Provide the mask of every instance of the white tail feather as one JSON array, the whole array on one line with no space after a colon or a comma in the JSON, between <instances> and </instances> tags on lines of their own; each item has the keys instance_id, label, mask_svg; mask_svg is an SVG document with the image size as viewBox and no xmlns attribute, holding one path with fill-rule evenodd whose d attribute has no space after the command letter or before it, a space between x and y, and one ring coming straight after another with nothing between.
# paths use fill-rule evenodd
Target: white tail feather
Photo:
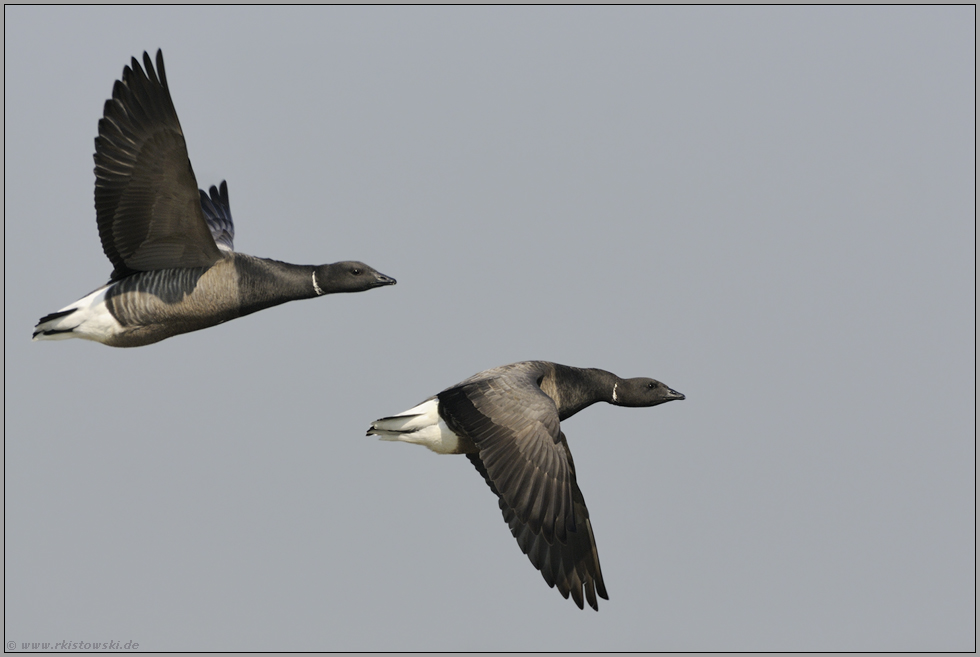
<instances>
[{"instance_id":1,"label":"white tail feather","mask_svg":"<svg viewBox=\"0 0 980 657\"><path fill-rule=\"evenodd\" d=\"M458 453L459 439L448 427L438 414L438 399L433 397L415 407L396 415L374 421L366 435L377 435L381 440L398 441L422 445L438 453Z\"/></svg>"},{"instance_id":2,"label":"white tail feather","mask_svg":"<svg viewBox=\"0 0 980 657\"><path fill-rule=\"evenodd\" d=\"M33 340L55 340L71 338L80 338L102 342L118 333L123 328L105 307L105 297L109 286L105 286L94 291L88 295L52 314L59 316L37 324L34 330Z\"/></svg>"}]
</instances>

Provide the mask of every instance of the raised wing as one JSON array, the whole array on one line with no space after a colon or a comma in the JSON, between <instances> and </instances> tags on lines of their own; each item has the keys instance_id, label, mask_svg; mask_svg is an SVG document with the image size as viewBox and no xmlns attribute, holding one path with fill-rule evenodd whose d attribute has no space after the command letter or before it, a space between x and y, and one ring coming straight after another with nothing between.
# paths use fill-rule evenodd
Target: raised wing
<instances>
[{"instance_id":1,"label":"raised wing","mask_svg":"<svg viewBox=\"0 0 980 657\"><path fill-rule=\"evenodd\" d=\"M479 453L467 455L498 497L500 509L519 545L550 586L555 587L567 598L570 594L580 608L584 607L583 594L593 608L598 609L596 594L607 599L586 504L576 481L574 465L564 437L559 428L558 410L553 400L538 388L541 373L536 371L534 362L509 374L464 382L439 394L441 412L449 428L472 439Z\"/></svg>"},{"instance_id":2,"label":"raised wing","mask_svg":"<svg viewBox=\"0 0 980 657\"><path fill-rule=\"evenodd\" d=\"M148 53L143 54L144 71L135 58L124 69L122 79L115 83L111 99L106 101L95 144L95 202L99 232L104 251L115 267L110 280L116 280L139 271L189 267L207 267L219 259L221 254L206 223L195 177L187 154L186 145L167 85L162 52L157 51L155 72Z\"/></svg>"},{"instance_id":3,"label":"raised wing","mask_svg":"<svg viewBox=\"0 0 980 657\"><path fill-rule=\"evenodd\" d=\"M210 189L210 197L203 190L199 190L202 208L206 222L210 230L212 237L220 250L233 253L234 228L231 213L226 181L222 181L219 189L212 185Z\"/></svg>"}]
</instances>

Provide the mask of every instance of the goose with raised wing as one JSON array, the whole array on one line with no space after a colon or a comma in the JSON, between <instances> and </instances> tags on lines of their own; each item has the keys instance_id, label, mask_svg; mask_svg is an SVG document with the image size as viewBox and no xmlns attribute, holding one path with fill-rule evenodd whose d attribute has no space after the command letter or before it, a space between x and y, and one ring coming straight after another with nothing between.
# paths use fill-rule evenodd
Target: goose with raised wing
<instances>
[{"instance_id":1,"label":"goose with raised wing","mask_svg":"<svg viewBox=\"0 0 980 657\"><path fill-rule=\"evenodd\" d=\"M226 182L211 187L209 194L198 188L167 82L162 52L157 50L155 70L150 55L143 53L143 66L133 57L105 105L95 144L95 203L98 227L103 249L114 268L108 283L79 300L40 319L34 330L33 340L81 338L117 347L144 346L176 335L213 326L285 302L344 292L359 292L393 284L397 281L356 260L320 265L297 265L238 253L233 250L234 231Z\"/></svg>"},{"instance_id":2,"label":"goose with raised wing","mask_svg":"<svg viewBox=\"0 0 980 657\"><path fill-rule=\"evenodd\" d=\"M598 611L597 596L608 600L588 510L576 478L574 462L560 422L600 400L617 406L650 407L686 397L653 378L623 379L605 370L576 368L544 361L524 361L487 370L462 381L402 413L374 421L367 433L385 440L420 444L440 454L465 454L495 494L503 516L520 547L551 587L556 587L566 600L570 595L580 609L585 602Z\"/></svg>"}]
</instances>

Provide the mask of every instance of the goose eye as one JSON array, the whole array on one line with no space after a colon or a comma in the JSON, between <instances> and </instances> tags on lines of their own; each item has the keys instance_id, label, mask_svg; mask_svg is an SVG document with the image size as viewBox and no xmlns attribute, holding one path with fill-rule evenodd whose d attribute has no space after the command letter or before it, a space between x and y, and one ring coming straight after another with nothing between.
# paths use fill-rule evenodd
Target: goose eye
<instances>
[{"instance_id":1,"label":"goose eye","mask_svg":"<svg viewBox=\"0 0 980 657\"><path fill-rule=\"evenodd\" d=\"M361 269L357 268L352 268L350 271L351 274L356 276L361 274Z\"/></svg>"},{"instance_id":2,"label":"goose eye","mask_svg":"<svg viewBox=\"0 0 980 657\"><path fill-rule=\"evenodd\" d=\"M652 382L649 382L647 386L648 389L654 389L656 386L656 384Z\"/></svg>"}]
</instances>

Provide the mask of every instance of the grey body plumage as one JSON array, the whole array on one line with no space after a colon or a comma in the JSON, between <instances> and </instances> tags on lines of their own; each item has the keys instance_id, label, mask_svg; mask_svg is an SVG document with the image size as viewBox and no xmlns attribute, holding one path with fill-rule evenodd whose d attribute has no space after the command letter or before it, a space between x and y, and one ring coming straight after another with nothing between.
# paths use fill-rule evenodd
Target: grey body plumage
<instances>
[{"instance_id":1,"label":"grey body plumage","mask_svg":"<svg viewBox=\"0 0 980 657\"><path fill-rule=\"evenodd\" d=\"M598 610L597 595L608 600L586 503L576 480L574 462L559 423L600 400L619 406L647 407L686 398L657 380L645 378L623 379L605 370L576 368L543 361L525 361L487 370L462 381L404 413L375 421L367 435L425 445L440 453L465 453L496 495L504 518L520 547L548 583L583 609L585 603Z\"/></svg>"},{"instance_id":2,"label":"grey body plumage","mask_svg":"<svg viewBox=\"0 0 980 657\"><path fill-rule=\"evenodd\" d=\"M167 83L162 54L158 50L155 69L147 52L143 56L143 68L134 57L114 86L112 96L106 103L95 143L95 203L99 233L105 253L114 266L109 283L64 309L41 318L34 330L34 340L79 337L121 347L143 346L175 335L204 328L288 301L342 292L357 292L396 283L362 262L348 261L318 266L289 264L233 252L234 229L226 183L210 188L210 195L198 189Z\"/></svg>"}]
</instances>

